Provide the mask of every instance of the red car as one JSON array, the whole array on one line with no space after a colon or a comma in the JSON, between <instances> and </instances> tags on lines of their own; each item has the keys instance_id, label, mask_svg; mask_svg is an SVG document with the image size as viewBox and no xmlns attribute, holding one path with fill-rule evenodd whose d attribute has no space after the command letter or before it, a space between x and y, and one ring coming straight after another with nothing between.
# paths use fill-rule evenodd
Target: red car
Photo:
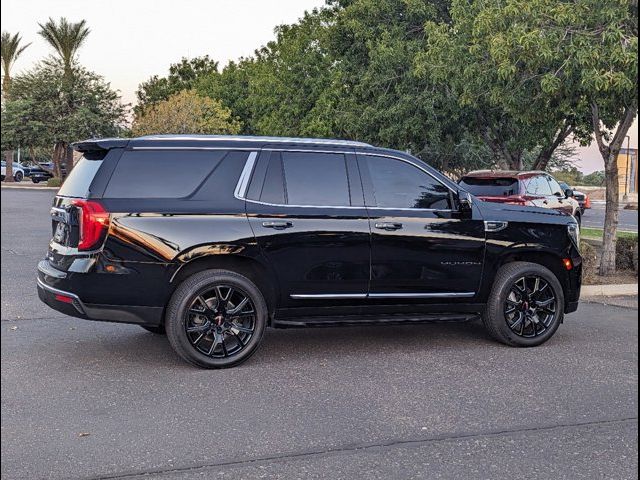
<instances>
[{"instance_id":1,"label":"red car","mask_svg":"<svg viewBox=\"0 0 640 480\"><path fill-rule=\"evenodd\" d=\"M581 211L579 203L573 198L574 192L570 189L563 189L559 183L547 173L542 171L511 171L484 170L471 172L462 177L459 183L465 190L484 201L539 207L557 210L573 215L580 225L581 219Z\"/></svg>"}]
</instances>

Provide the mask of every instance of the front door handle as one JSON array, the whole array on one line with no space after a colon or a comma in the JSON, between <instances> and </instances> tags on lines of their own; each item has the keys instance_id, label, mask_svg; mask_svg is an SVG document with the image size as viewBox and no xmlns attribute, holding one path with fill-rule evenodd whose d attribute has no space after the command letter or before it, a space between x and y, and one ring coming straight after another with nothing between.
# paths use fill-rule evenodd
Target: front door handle
<instances>
[{"instance_id":1,"label":"front door handle","mask_svg":"<svg viewBox=\"0 0 640 480\"><path fill-rule=\"evenodd\" d=\"M293 223L288 221L266 221L261 223L264 228L272 228L278 230L282 230L293 227Z\"/></svg>"},{"instance_id":2,"label":"front door handle","mask_svg":"<svg viewBox=\"0 0 640 480\"><path fill-rule=\"evenodd\" d=\"M388 222L382 222L378 223L375 223L375 228L384 230L389 231L393 231L397 230L402 229L402 223Z\"/></svg>"}]
</instances>

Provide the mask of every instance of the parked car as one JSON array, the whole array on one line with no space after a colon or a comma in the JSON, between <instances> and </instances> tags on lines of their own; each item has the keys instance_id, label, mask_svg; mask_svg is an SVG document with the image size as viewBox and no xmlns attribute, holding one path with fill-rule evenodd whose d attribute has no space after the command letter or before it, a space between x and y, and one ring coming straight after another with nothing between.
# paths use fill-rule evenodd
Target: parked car
<instances>
[{"instance_id":1,"label":"parked car","mask_svg":"<svg viewBox=\"0 0 640 480\"><path fill-rule=\"evenodd\" d=\"M17 162L13 162L13 177L16 182L20 182L24 179L26 170L24 166ZM3 182L5 180L6 168L6 162L1 160L1 173L0 177Z\"/></svg>"},{"instance_id":2,"label":"parked car","mask_svg":"<svg viewBox=\"0 0 640 480\"><path fill-rule=\"evenodd\" d=\"M584 215L585 210L591 208L591 201L588 194L578 191L574 189L565 182L559 182L562 189L565 191L569 190L573 192L573 198L578 202L580 209L582 215Z\"/></svg>"},{"instance_id":3,"label":"parked car","mask_svg":"<svg viewBox=\"0 0 640 480\"><path fill-rule=\"evenodd\" d=\"M54 176L52 172L54 168L53 163L48 163L36 164L31 168L30 177L32 182L37 184L42 181L46 181ZM64 167L61 167L63 172L65 171Z\"/></svg>"},{"instance_id":4,"label":"parked car","mask_svg":"<svg viewBox=\"0 0 640 480\"><path fill-rule=\"evenodd\" d=\"M528 347L542 344L555 334L565 315L578 309L582 268L576 219L566 212L514 204L482 202L442 174L409 154L356 142L334 140L209 136L153 136L131 139L90 140L73 145L83 156L55 196L51 213L53 235L46 258L38 264L37 288L41 300L60 312L85 319L133 323L155 333L166 332L173 348L185 360L200 367L213 368L236 366L254 353L266 328L413 322L436 320L460 321L480 317L491 336L510 346Z\"/></svg>"},{"instance_id":5,"label":"parked car","mask_svg":"<svg viewBox=\"0 0 640 480\"><path fill-rule=\"evenodd\" d=\"M575 193L570 189L563 189L559 183L548 173L541 171L515 171L481 170L468 173L462 177L459 183L462 188L484 201L526 206L533 206L560 211L572 215L580 225L582 212L578 203L573 197Z\"/></svg>"}]
</instances>

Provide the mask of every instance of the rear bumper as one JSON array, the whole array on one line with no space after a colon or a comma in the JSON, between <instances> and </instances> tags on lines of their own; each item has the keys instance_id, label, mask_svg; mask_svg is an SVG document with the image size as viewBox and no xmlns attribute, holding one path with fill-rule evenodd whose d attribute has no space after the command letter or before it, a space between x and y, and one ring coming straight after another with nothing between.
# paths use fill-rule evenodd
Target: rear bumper
<instances>
[{"instance_id":1,"label":"rear bumper","mask_svg":"<svg viewBox=\"0 0 640 480\"><path fill-rule=\"evenodd\" d=\"M40 300L55 310L67 315L89 320L158 326L163 323L164 308L160 307L124 305L93 304L84 302L79 296L72 292L59 288L54 287L46 280L51 279L52 275L58 275L54 277L59 281L64 272L56 273L46 260L42 260L38 266L37 290Z\"/></svg>"}]
</instances>

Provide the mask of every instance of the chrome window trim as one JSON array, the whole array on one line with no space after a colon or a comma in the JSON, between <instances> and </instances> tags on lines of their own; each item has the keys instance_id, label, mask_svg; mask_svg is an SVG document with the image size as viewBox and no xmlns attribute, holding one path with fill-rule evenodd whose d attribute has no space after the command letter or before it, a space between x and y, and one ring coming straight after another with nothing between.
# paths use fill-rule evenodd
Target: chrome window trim
<instances>
[{"instance_id":1,"label":"chrome window trim","mask_svg":"<svg viewBox=\"0 0 640 480\"><path fill-rule=\"evenodd\" d=\"M290 294L290 298L295 299L365 299L370 298L374 299L391 298L467 298L475 296L475 292L443 292L441 293L379 293L357 294Z\"/></svg>"},{"instance_id":2,"label":"chrome window trim","mask_svg":"<svg viewBox=\"0 0 640 480\"><path fill-rule=\"evenodd\" d=\"M236 198L249 202L269 206L280 207L303 208L321 208L344 209L371 209L387 211L405 211L428 212L452 212L456 210L452 209L434 209L422 208L400 207L356 206L336 205L307 205L285 204L278 204L256 200L246 198L246 187L243 195L236 195ZM453 193L458 193L447 185L443 183L436 177L426 170L412 161L395 156L370 152L326 150L276 148L264 148L264 151L290 152L311 153L318 153L341 154L345 155L349 154L372 155L403 161L419 169L444 186ZM252 163L255 164L255 158ZM246 186L248 189L248 182Z\"/></svg>"},{"instance_id":3,"label":"chrome window trim","mask_svg":"<svg viewBox=\"0 0 640 480\"><path fill-rule=\"evenodd\" d=\"M341 209L370 209L390 211L409 211L432 212L452 212L455 210L433 209L403 208L381 207L351 206L342 206L320 205L302 205L280 204L276 204L244 198L241 198L247 202L269 206L280 207L303 208L318 208Z\"/></svg>"},{"instance_id":4,"label":"chrome window trim","mask_svg":"<svg viewBox=\"0 0 640 480\"><path fill-rule=\"evenodd\" d=\"M234 196L239 199L244 199L249 183L257 157L258 153L257 151L252 151L248 156L244 166L237 183L236 187L234 191Z\"/></svg>"}]
</instances>

